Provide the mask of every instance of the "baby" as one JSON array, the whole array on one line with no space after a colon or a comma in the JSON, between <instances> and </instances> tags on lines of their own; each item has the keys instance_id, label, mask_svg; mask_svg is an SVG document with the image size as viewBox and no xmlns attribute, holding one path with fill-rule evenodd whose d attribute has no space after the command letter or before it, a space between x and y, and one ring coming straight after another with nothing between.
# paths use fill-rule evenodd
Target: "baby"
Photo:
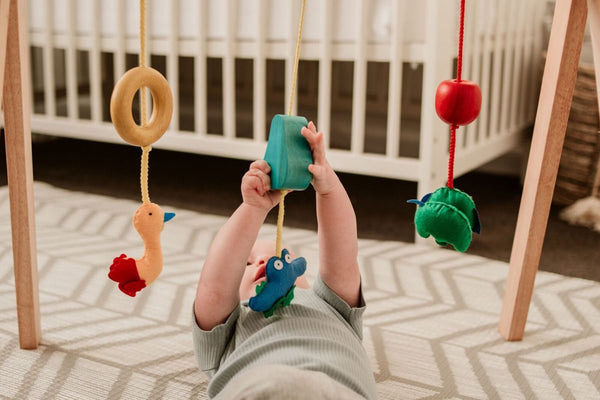
<instances>
[{"instance_id":1,"label":"baby","mask_svg":"<svg viewBox=\"0 0 600 400\"><path fill-rule=\"evenodd\" d=\"M207 389L209 398L228 399L376 399L376 389L368 358L362 344L362 315L365 309L357 258L358 246L355 214L345 189L326 159L323 136L312 122L301 132L311 146L314 163L308 167L313 176L312 184L316 192L320 272L311 288L303 275L297 279L294 299L290 306L277 309L269 319L249 308L248 299L256 294L256 286L265 279L266 262L275 255L275 243L256 240L260 228L270 210L279 203L280 193L270 188L269 165L263 160L253 162L242 180L241 189L243 202L216 235L208 252L198 285L194 306L195 323L193 329L194 346L198 365L211 379ZM289 249L293 260L296 255Z\"/></svg>"}]
</instances>

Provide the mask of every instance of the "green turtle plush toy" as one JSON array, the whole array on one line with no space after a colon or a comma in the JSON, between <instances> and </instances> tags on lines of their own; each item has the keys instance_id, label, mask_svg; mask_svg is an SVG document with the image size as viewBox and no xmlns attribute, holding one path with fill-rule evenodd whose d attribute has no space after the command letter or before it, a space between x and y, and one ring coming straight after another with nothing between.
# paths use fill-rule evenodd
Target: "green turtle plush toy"
<instances>
[{"instance_id":1,"label":"green turtle plush toy","mask_svg":"<svg viewBox=\"0 0 600 400\"><path fill-rule=\"evenodd\" d=\"M418 206L414 219L417 232L420 236L426 238L433 236L436 242L442 246L449 244L459 251L464 253L468 248L472 239L472 232L480 234L481 226L477 209L473 200L469 195L455 188L441 187L434 192L426 195L421 200L413 199L407 202L419 205Z\"/></svg>"}]
</instances>

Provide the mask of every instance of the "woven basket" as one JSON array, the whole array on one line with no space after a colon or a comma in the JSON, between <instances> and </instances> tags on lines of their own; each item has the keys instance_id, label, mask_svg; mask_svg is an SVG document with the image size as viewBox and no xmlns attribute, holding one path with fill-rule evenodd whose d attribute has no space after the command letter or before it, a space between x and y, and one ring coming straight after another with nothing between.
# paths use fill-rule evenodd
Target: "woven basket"
<instances>
[{"instance_id":1,"label":"woven basket","mask_svg":"<svg viewBox=\"0 0 600 400\"><path fill-rule=\"evenodd\" d=\"M594 187L600 184L598 178L600 174L599 167L600 147L599 116L595 78L593 65L581 64L578 71L560 164L554 193L553 202L562 205L569 205L581 198L590 196Z\"/></svg>"}]
</instances>

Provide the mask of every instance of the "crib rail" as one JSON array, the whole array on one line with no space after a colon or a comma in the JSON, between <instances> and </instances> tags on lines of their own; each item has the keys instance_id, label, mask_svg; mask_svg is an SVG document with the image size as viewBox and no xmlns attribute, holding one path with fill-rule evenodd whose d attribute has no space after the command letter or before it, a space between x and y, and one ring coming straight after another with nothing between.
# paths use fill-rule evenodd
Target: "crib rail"
<instances>
[{"instance_id":1,"label":"crib rail","mask_svg":"<svg viewBox=\"0 0 600 400\"><path fill-rule=\"evenodd\" d=\"M447 128L435 115L433 96L438 82L452 76L456 47L458 2L428 0L422 3L405 0L307 0L307 25L300 59L317 62L317 71L306 80L317 89L307 116L325 132L331 132L329 158L337 170L420 182L420 193L444 182ZM263 157L268 123L272 115L269 67L271 60L284 60L284 99L277 108L280 113L286 112L300 5L299 0L286 1L260 0L193 1L150 1L147 52L164 57L164 68L174 94L174 117L169 130L155 147L244 159ZM121 143L107 117L107 97L114 82L128 69L127 55L138 54L139 39L126 21L137 12L136 2L90 0L88 8L74 0L30 0L31 19L30 40L32 48L33 104L32 129L39 133ZM535 0L468 0L464 77L479 83L483 93L482 113L476 122L460 130L456 158L456 175L463 174L519 145L522 131L533 122L538 89L541 54L543 2ZM218 60L221 85L217 96L222 105L216 118L222 129L211 132L213 104L209 76L214 69L208 60ZM251 92L247 99L240 96L238 61L251 59ZM353 37L340 36L341 13L354 24ZM343 99L332 88L343 80L351 95ZM239 129L239 116L246 113L251 121L248 129ZM424 27L422 38L404 27L411 24ZM372 30L380 24L388 34L378 37ZM349 139L344 145L335 144L336 133ZM239 13L244 13L257 22L249 27ZM337 64L346 62L349 72L343 77ZM183 57L194 65L182 74ZM104 24L109 13L113 30L107 30ZM192 127L182 120L193 117ZM272 33L281 24L281 35ZM386 72L377 75L371 69ZM251 106L240 106L242 100ZM190 91L189 101L183 98ZM189 24L192 12L194 24Z\"/></svg>"}]
</instances>

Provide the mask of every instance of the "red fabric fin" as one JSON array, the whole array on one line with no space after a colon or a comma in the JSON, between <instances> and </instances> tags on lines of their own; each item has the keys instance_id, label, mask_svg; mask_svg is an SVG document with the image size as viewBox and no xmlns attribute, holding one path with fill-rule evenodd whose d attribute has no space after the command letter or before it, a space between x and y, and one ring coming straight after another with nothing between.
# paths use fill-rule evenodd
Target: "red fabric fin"
<instances>
[{"instance_id":1,"label":"red fabric fin","mask_svg":"<svg viewBox=\"0 0 600 400\"><path fill-rule=\"evenodd\" d=\"M145 281L143 280L137 280L139 281L134 281L130 282L122 283L119 284L119 289L124 293L132 297L135 297L137 293L146 287Z\"/></svg>"},{"instance_id":2,"label":"red fabric fin","mask_svg":"<svg viewBox=\"0 0 600 400\"><path fill-rule=\"evenodd\" d=\"M124 293L132 297L135 297L136 293L146 287L145 281L140 278L135 260L136 259L128 258L125 254L121 254L120 256L114 259L107 276L112 280L119 283L118 288Z\"/></svg>"},{"instance_id":3,"label":"red fabric fin","mask_svg":"<svg viewBox=\"0 0 600 400\"><path fill-rule=\"evenodd\" d=\"M121 283L126 282L132 281L136 281L140 280L135 260L131 258L127 258L126 254L121 254L120 256L114 259L109 271L108 276L111 280Z\"/></svg>"}]
</instances>

